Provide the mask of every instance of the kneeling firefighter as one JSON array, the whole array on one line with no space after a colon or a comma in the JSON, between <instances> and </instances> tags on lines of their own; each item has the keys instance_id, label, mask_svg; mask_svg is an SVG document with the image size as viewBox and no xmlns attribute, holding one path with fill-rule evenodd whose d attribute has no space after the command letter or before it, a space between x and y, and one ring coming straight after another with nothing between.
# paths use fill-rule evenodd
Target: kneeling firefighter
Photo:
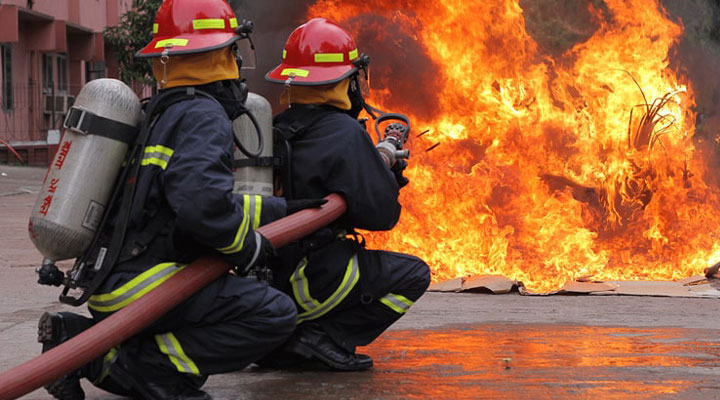
<instances>
[{"instance_id":1,"label":"kneeling firefighter","mask_svg":"<svg viewBox=\"0 0 720 400\"><path fill-rule=\"evenodd\" d=\"M290 36L284 48L282 63L266 75L267 81L287 85L281 101L290 107L274 118L275 134L285 138L289 162L282 184L282 194L287 200L322 198L330 193L340 193L347 202L347 213L333 225L281 250L271 262L275 286L294 298L299 313L297 329L289 342L263 362L282 366L288 358L315 359L336 370L363 370L373 366L371 357L355 353L356 346L367 345L404 314L425 291L430 281L429 268L420 258L404 254L366 249L354 229L389 230L398 222L401 209L398 199L400 186L408 182L402 175L404 161L395 158L399 150L388 148L388 139L400 147L409 133L394 129L376 148L367 132L357 119L361 110L379 111L367 105L362 96L362 72L367 76L368 57L360 54L352 37L338 25L326 19L315 18L297 28Z\"/></svg>"},{"instance_id":2,"label":"kneeling firefighter","mask_svg":"<svg viewBox=\"0 0 720 400\"><path fill-rule=\"evenodd\" d=\"M208 375L239 370L270 352L288 339L296 325L296 307L288 296L262 282L244 277L244 273L274 252L271 243L254 230L257 226L286 215L286 201L281 198L233 194L233 120L242 112L247 91L239 78L239 60L233 48L242 37L234 11L225 0L166 0L159 9L155 20L153 40L137 53L136 57L153 57L153 72L162 89L145 107L145 117L139 137L146 133L144 149L137 158L129 160L138 173L125 181L118 201L110 206L106 231L114 233L118 226L125 225L123 241L108 244L107 255L119 245L118 255L107 276L89 298L88 305L94 320L100 320L131 303L181 270L200 255L214 253L223 257L236 267L236 274L228 274L201 290L141 333L89 364L49 385L47 390L57 398L67 400L85 398L78 379L85 377L97 386L118 394L146 399L209 399L209 395L200 389ZM44 352L91 326L92 320L73 313L46 313L40 320L40 338Z\"/></svg>"}]
</instances>

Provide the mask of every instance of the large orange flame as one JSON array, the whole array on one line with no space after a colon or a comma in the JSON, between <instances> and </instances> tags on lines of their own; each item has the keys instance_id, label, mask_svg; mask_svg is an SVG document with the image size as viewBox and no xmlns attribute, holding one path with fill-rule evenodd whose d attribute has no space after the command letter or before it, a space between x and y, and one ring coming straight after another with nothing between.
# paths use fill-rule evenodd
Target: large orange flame
<instances>
[{"instance_id":1,"label":"large orange flame","mask_svg":"<svg viewBox=\"0 0 720 400\"><path fill-rule=\"evenodd\" d=\"M656 0L606 0L603 10L587 6L597 28L590 37L556 57L548 57L528 33L519 0L449 0L434 2L379 0L338 1L319 0L309 9L309 17L322 16L335 20L357 35L363 15L375 17L402 27L440 68L435 76L438 117L428 118L422 112L412 116L416 126L432 128L432 132L411 140L412 157L406 174L412 183L401 194L404 211L399 225L393 232L368 235L372 245L419 255L432 267L434 281L482 273L501 274L521 281L532 290L547 291L585 275L598 279L675 279L699 273L719 256L720 204L717 185L707 183L708 170L693 141L695 115L692 89L686 79L668 67L668 53L682 33L682 27L671 21ZM384 105L392 86L373 91L372 102ZM394 65L403 75L412 76L418 65ZM436 143L441 143L430 152L424 151ZM384 55L373 54L375 63ZM394 40L380 35L377 40Z\"/></svg>"}]
</instances>

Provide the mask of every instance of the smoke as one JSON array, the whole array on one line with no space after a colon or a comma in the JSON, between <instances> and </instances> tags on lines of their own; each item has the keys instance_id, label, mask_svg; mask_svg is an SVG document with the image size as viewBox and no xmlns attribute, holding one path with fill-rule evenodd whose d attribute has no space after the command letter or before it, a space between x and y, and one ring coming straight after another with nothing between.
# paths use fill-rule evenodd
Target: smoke
<instances>
[{"instance_id":1,"label":"smoke","mask_svg":"<svg viewBox=\"0 0 720 400\"><path fill-rule=\"evenodd\" d=\"M671 18L684 27L684 32L679 42L673 49L669 58L671 68L684 73L692 83L696 104L697 118L694 138L697 149L703 153L708 167L717 173L705 175L707 180L715 180L707 184L720 185L720 153L716 140L720 127L720 82L717 78L717 73L720 69L720 4L714 0L661 0L662 5L666 8Z\"/></svg>"},{"instance_id":2,"label":"smoke","mask_svg":"<svg viewBox=\"0 0 720 400\"><path fill-rule=\"evenodd\" d=\"M522 9L527 31L540 47L541 51L554 57L561 55L578 43L584 42L591 37L599 27L598 23L590 12L587 0L519 0L519 4ZM603 2L594 1L593 5L606 12L606 8Z\"/></svg>"},{"instance_id":3,"label":"smoke","mask_svg":"<svg viewBox=\"0 0 720 400\"><path fill-rule=\"evenodd\" d=\"M248 0L229 0L239 20L247 19L253 21L255 25L255 30L253 36L253 41L256 47L257 65L255 70L243 70L242 75L247 81L251 91L260 94L269 100L275 112L279 112L281 108L278 100L283 89L280 85L269 83L264 79L264 75L281 62L282 49L289 35L296 27L305 22L305 17L308 7L313 4L315 0L270 0L266 1Z\"/></svg>"},{"instance_id":4,"label":"smoke","mask_svg":"<svg viewBox=\"0 0 720 400\"><path fill-rule=\"evenodd\" d=\"M406 113L421 116L427 120L433 120L438 112L438 99L442 92L443 85L440 67L431 60L423 47L414 37L411 29L379 15L373 14L363 14L343 22L344 27L355 34L355 39L361 52L370 55L370 81L372 90L388 90L388 95L383 97L383 104L387 111Z\"/></svg>"},{"instance_id":5,"label":"smoke","mask_svg":"<svg viewBox=\"0 0 720 400\"><path fill-rule=\"evenodd\" d=\"M412 30L397 24L380 15L383 10L378 9L378 13L369 13L357 16L339 23L354 36L361 53L368 54L371 58L371 89L381 91L383 104L388 111L414 114L433 119L437 112L437 101L441 91L439 67L433 63L424 49L413 36ZM251 90L269 99L275 112L280 111L279 99L282 86L265 82L264 75L281 62L282 49L290 33L298 26L306 21L308 8L316 2L312 0L275 0L269 1L231 0L230 3L234 8L239 19L251 19L255 24L255 33L253 37L256 46L257 62L256 70L244 70L243 75L247 80Z\"/></svg>"}]
</instances>

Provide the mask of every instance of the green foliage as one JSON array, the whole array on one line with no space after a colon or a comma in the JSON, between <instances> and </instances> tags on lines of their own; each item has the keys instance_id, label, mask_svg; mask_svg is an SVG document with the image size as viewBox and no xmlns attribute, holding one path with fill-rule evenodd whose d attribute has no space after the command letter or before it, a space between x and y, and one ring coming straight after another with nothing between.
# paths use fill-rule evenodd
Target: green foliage
<instances>
[{"instance_id":1,"label":"green foliage","mask_svg":"<svg viewBox=\"0 0 720 400\"><path fill-rule=\"evenodd\" d=\"M147 85L154 85L155 81L152 72L152 62L147 59L135 59L134 54L152 40L152 27L156 13L163 0L133 0L131 9L121 16L118 26L108 27L103 32L105 40L111 47L118 62L120 79L126 83L141 82Z\"/></svg>"}]
</instances>

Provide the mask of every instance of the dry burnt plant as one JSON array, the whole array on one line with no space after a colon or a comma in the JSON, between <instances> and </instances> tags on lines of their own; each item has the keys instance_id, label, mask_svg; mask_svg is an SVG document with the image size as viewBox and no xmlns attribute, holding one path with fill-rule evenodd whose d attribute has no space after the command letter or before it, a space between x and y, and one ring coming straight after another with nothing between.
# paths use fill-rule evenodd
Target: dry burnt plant
<instances>
[{"instance_id":1,"label":"dry burnt plant","mask_svg":"<svg viewBox=\"0 0 720 400\"><path fill-rule=\"evenodd\" d=\"M584 218L589 228L599 233L601 237L613 237L623 232L637 220L653 197L653 182L657 176L657 166L653 164L651 154L659 145L666 153L661 137L669 133L676 123L675 118L662 112L679 92L670 92L661 97L649 102L645 93L635 78L628 71L623 71L629 75L638 88L643 98L643 103L631 107L627 135L627 151L625 152L630 168L626 175L621 177L613 177L596 187L583 185L565 177L548 174L541 177L547 184L551 192L570 188L573 198L586 204Z\"/></svg>"}]
</instances>

